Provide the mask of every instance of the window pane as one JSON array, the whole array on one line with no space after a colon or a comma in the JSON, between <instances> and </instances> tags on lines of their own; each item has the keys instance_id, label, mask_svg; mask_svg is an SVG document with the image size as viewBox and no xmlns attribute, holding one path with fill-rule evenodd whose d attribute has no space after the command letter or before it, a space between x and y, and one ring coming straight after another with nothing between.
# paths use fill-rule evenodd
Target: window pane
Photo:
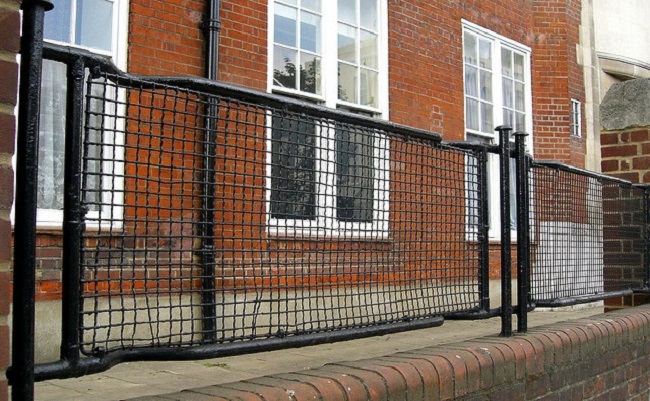
<instances>
[{"instance_id":1,"label":"window pane","mask_svg":"<svg viewBox=\"0 0 650 401\"><path fill-rule=\"evenodd\" d=\"M515 53L514 56L514 75L515 79L523 81L525 79L524 76L524 56L521 54Z\"/></svg>"},{"instance_id":2,"label":"window pane","mask_svg":"<svg viewBox=\"0 0 650 401\"><path fill-rule=\"evenodd\" d=\"M354 28L344 24L338 24L338 59L354 63L358 62L357 61L357 53L356 49L357 39L357 30Z\"/></svg>"},{"instance_id":3,"label":"window pane","mask_svg":"<svg viewBox=\"0 0 650 401\"><path fill-rule=\"evenodd\" d=\"M364 28L374 31L378 31L378 19L377 0L361 0L360 8L361 26Z\"/></svg>"},{"instance_id":4,"label":"window pane","mask_svg":"<svg viewBox=\"0 0 650 401\"><path fill-rule=\"evenodd\" d=\"M71 0L53 0L54 7L52 10L45 13L44 32L44 38L69 43L71 42L71 34L70 30L71 18Z\"/></svg>"},{"instance_id":5,"label":"window pane","mask_svg":"<svg viewBox=\"0 0 650 401\"><path fill-rule=\"evenodd\" d=\"M274 48L274 66L273 77L274 85L282 87L296 89L296 82L297 78L296 73L297 51L289 49L276 45Z\"/></svg>"},{"instance_id":6,"label":"window pane","mask_svg":"<svg viewBox=\"0 0 650 401\"><path fill-rule=\"evenodd\" d=\"M84 0L77 3L76 38L75 43L81 45L108 51L112 51L112 30L113 2L105 0Z\"/></svg>"},{"instance_id":7,"label":"window pane","mask_svg":"<svg viewBox=\"0 0 650 401\"><path fill-rule=\"evenodd\" d=\"M361 79L360 86L360 104L363 105L373 107L378 107L378 74L377 72L361 68L360 74L361 72L360 79Z\"/></svg>"},{"instance_id":8,"label":"window pane","mask_svg":"<svg viewBox=\"0 0 650 401\"><path fill-rule=\"evenodd\" d=\"M297 1L299 0L282 0L283 3L287 3L288 4L297 6Z\"/></svg>"},{"instance_id":9,"label":"window pane","mask_svg":"<svg viewBox=\"0 0 650 401\"><path fill-rule=\"evenodd\" d=\"M477 89L478 85L477 78L478 80L477 73L477 69L466 64L465 69L465 94L469 96L478 97L478 91Z\"/></svg>"},{"instance_id":10,"label":"window pane","mask_svg":"<svg viewBox=\"0 0 650 401\"><path fill-rule=\"evenodd\" d=\"M360 45L361 59L361 65L371 68L378 69L378 36L372 33L365 31L361 31L361 41Z\"/></svg>"},{"instance_id":11,"label":"window pane","mask_svg":"<svg viewBox=\"0 0 650 401\"><path fill-rule=\"evenodd\" d=\"M518 131L525 131L526 129L525 118L525 114L521 113L516 113L515 115L516 119L516 123L515 128Z\"/></svg>"},{"instance_id":12,"label":"window pane","mask_svg":"<svg viewBox=\"0 0 650 401\"><path fill-rule=\"evenodd\" d=\"M481 132L488 133L493 133L494 129L493 118L493 109L491 104L481 103L480 102L481 122Z\"/></svg>"},{"instance_id":13,"label":"window pane","mask_svg":"<svg viewBox=\"0 0 650 401\"><path fill-rule=\"evenodd\" d=\"M525 100L524 95L525 91L524 89L524 85L520 83L515 83L515 102L516 110L521 111L525 111Z\"/></svg>"},{"instance_id":14,"label":"window pane","mask_svg":"<svg viewBox=\"0 0 650 401\"><path fill-rule=\"evenodd\" d=\"M492 102L492 74L481 69L480 74L480 98L487 101Z\"/></svg>"},{"instance_id":15,"label":"window pane","mask_svg":"<svg viewBox=\"0 0 650 401\"><path fill-rule=\"evenodd\" d=\"M300 90L306 92L317 94L321 95L321 58L319 57L307 54L302 54L302 61L300 75Z\"/></svg>"},{"instance_id":16,"label":"window pane","mask_svg":"<svg viewBox=\"0 0 650 401\"><path fill-rule=\"evenodd\" d=\"M512 111L508 109L504 109L503 112L503 124L511 127L515 130L513 118L513 113Z\"/></svg>"},{"instance_id":17,"label":"window pane","mask_svg":"<svg viewBox=\"0 0 650 401\"><path fill-rule=\"evenodd\" d=\"M510 178L510 212L511 230L517 230L517 221L516 214L517 204L516 200L517 198L516 175L516 163L515 159L511 158L509 162Z\"/></svg>"},{"instance_id":18,"label":"window pane","mask_svg":"<svg viewBox=\"0 0 650 401\"><path fill-rule=\"evenodd\" d=\"M87 136L85 140L85 152L84 156L87 174L86 179L86 185L83 197L84 203L93 211L98 211L101 209L102 195L102 187L99 183L106 178L106 173L112 173L112 171L104 171L103 168L112 163L105 163L105 160L109 160L108 150L104 142L110 134L103 129L108 124L104 117L106 116L105 103L103 99L105 95L104 91L107 83L103 79L100 84L93 85L91 90L93 95L88 101L87 108L90 113L87 123Z\"/></svg>"},{"instance_id":19,"label":"window pane","mask_svg":"<svg viewBox=\"0 0 650 401\"><path fill-rule=\"evenodd\" d=\"M502 82L502 89L503 103L505 107L513 109L512 108L514 107L513 100L514 95L513 90L513 82L509 79L503 79Z\"/></svg>"},{"instance_id":20,"label":"window pane","mask_svg":"<svg viewBox=\"0 0 650 401\"><path fill-rule=\"evenodd\" d=\"M63 208L63 191L64 161L64 145L66 106L66 68L64 64L47 60L43 60L41 91L41 108L39 132L39 155L37 207L41 209L52 209L59 210Z\"/></svg>"},{"instance_id":21,"label":"window pane","mask_svg":"<svg viewBox=\"0 0 650 401\"><path fill-rule=\"evenodd\" d=\"M464 59L465 63L472 65L478 65L477 58L477 54L476 56L477 50L476 37L472 34L468 32L464 32L464 50L463 48L464 54Z\"/></svg>"},{"instance_id":22,"label":"window pane","mask_svg":"<svg viewBox=\"0 0 650 401\"><path fill-rule=\"evenodd\" d=\"M478 101L472 99L466 98L466 105L465 109L466 121L467 128L473 130L479 130L479 112Z\"/></svg>"},{"instance_id":23,"label":"window pane","mask_svg":"<svg viewBox=\"0 0 650 401\"><path fill-rule=\"evenodd\" d=\"M352 24L357 25L356 6L357 0L338 0L338 18L340 21Z\"/></svg>"},{"instance_id":24,"label":"window pane","mask_svg":"<svg viewBox=\"0 0 650 401\"><path fill-rule=\"evenodd\" d=\"M512 60L512 53L509 49L502 48L501 52L502 74L507 77L512 77L513 75Z\"/></svg>"},{"instance_id":25,"label":"window pane","mask_svg":"<svg viewBox=\"0 0 650 401\"><path fill-rule=\"evenodd\" d=\"M301 15L301 49L317 53L321 52L320 46L321 40L321 20L319 16L310 13L302 12Z\"/></svg>"},{"instance_id":26,"label":"window pane","mask_svg":"<svg viewBox=\"0 0 650 401\"><path fill-rule=\"evenodd\" d=\"M373 135L369 132L339 128L336 131L336 189L337 193L336 202L336 213L337 219L343 221L372 222L373 212L374 174L373 163Z\"/></svg>"},{"instance_id":27,"label":"window pane","mask_svg":"<svg viewBox=\"0 0 650 401\"><path fill-rule=\"evenodd\" d=\"M357 73L358 69L356 67L343 63L339 63L338 74L338 96L339 100L345 101L353 103L357 103L357 89L356 91Z\"/></svg>"},{"instance_id":28,"label":"window pane","mask_svg":"<svg viewBox=\"0 0 650 401\"><path fill-rule=\"evenodd\" d=\"M293 8L287 7L276 3L275 9L274 22L274 39L275 43L283 44L288 46L295 47L297 46L297 32L296 34L297 26L297 10Z\"/></svg>"},{"instance_id":29,"label":"window pane","mask_svg":"<svg viewBox=\"0 0 650 401\"><path fill-rule=\"evenodd\" d=\"M319 0L302 0L301 5L303 9L306 9L319 13L321 12L321 1ZM293 2L293 4L295 4L295 0Z\"/></svg>"},{"instance_id":30,"label":"window pane","mask_svg":"<svg viewBox=\"0 0 650 401\"><path fill-rule=\"evenodd\" d=\"M480 67L490 70L492 69L492 63L491 42L480 39L479 42L479 63Z\"/></svg>"},{"instance_id":31,"label":"window pane","mask_svg":"<svg viewBox=\"0 0 650 401\"><path fill-rule=\"evenodd\" d=\"M273 120L272 136L271 199L270 209L272 218L291 219L315 219L316 205L315 184L315 125L309 122L275 116Z\"/></svg>"}]
</instances>

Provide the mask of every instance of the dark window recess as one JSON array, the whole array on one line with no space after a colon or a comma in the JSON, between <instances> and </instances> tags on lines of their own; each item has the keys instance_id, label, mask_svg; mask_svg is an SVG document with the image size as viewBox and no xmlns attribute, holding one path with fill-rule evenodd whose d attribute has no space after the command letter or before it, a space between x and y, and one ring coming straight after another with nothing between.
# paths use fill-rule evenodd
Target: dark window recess
<instances>
[{"instance_id":1,"label":"dark window recess","mask_svg":"<svg viewBox=\"0 0 650 401\"><path fill-rule=\"evenodd\" d=\"M373 161L373 135L371 131L352 129L342 126L337 126L336 133L336 216L338 220L348 222L372 222L373 218L374 172Z\"/></svg>"},{"instance_id":2,"label":"dark window recess","mask_svg":"<svg viewBox=\"0 0 650 401\"><path fill-rule=\"evenodd\" d=\"M285 219L314 220L316 216L315 171L315 123L308 121L303 121L274 115L272 125L272 147L271 214L272 218Z\"/></svg>"}]
</instances>

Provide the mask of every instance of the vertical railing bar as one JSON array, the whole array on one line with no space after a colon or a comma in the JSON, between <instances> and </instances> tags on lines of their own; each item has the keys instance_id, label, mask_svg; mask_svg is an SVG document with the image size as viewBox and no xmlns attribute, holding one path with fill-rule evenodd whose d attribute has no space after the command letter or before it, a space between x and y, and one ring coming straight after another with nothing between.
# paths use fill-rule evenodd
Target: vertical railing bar
<instances>
[{"instance_id":1,"label":"vertical railing bar","mask_svg":"<svg viewBox=\"0 0 650 401\"><path fill-rule=\"evenodd\" d=\"M62 294L62 319L61 358L74 363L79 360L80 329L80 306L81 274L80 267L81 241L84 213L81 203L81 152L83 128L85 62L80 58L68 66L66 112L65 145L63 232L62 280L64 284Z\"/></svg>"},{"instance_id":2,"label":"vertical railing bar","mask_svg":"<svg viewBox=\"0 0 650 401\"><path fill-rule=\"evenodd\" d=\"M523 132L515 132L516 160L516 180L517 232L517 331L522 333L527 331L528 319L528 311L530 268L529 227L529 194L528 165L527 161L525 141L527 134Z\"/></svg>"},{"instance_id":3,"label":"vertical railing bar","mask_svg":"<svg viewBox=\"0 0 650 401\"><path fill-rule=\"evenodd\" d=\"M512 128L508 126L500 126L495 129L499 133L500 185L501 209L500 207L501 225L501 310L502 325L501 336L512 336L512 300L511 244L510 197L510 173L509 169L510 155L510 135Z\"/></svg>"},{"instance_id":4,"label":"vertical railing bar","mask_svg":"<svg viewBox=\"0 0 650 401\"><path fill-rule=\"evenodd\" d=\"M201 238L202 244L201 253L202 269L201 290L202 334L204 342L212 342L216 337L216 313L214 238L215 234L214 219L215 191L215 180L216 134L217 103L213 97L209 97L208 102L206 118L205 138L203 162L204 166L204 174L202 186L202 217Z\"/></svg>"},{"instance_id":5,"label":"vertical railing bar","mask_svg":"<svg viewBox=\"0 0 650 401\"><path fill-rule=\"evenodd\" d=\"M34 346L35 324L36 223L37 201L39 128L43 40L43 27L45 11L52 9L52 2L45 0L23 1L21 7L23 12L19 92L18 129L16 145L16 166L14 244L14 279L12 345L12 400L29 401L34 399Z\"/></svg>"},{"instance_id":6,"label":"vertical railing bar","mask_svg":"<svg viewBox=\"0 0 650 401\"><path fill-rule=\"evenodd\" d=\"M643 234L643 286L645 290L650 289L650 186L643 189L643 212L645 227Z\"/></svg>"},{"instance_id":7,"label":"vertical railing bar","mask_svg":"<svg viewBox=\"0 0 650 401\"><path fill-rule=\"evenodd\" d=\"M489 205L488 174L487 170L488 166L488 159L487 150L484 148L477 152L477 160L479 187L479 221L478 232L479 258L479 288L481 300L481 309L484 311L490 311L489 272Z\"/></svg>"}]
</instances>

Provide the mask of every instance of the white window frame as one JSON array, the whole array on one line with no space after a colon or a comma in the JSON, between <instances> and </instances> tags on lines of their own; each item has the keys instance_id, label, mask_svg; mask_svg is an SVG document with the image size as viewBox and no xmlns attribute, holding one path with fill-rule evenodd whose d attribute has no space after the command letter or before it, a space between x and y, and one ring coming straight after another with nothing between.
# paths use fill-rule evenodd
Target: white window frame
<instances>
[{"instance_id":1,"label":"white window frame","mask_svg":"<svg viewBox=\"0 0 650 401\"><path fill-rule=\"evenodd\" d=\"M571 130L571 134L573 137L580 138L582 137L582 128L581 103L579 99L572 98L570 101L570 111L571 115L570 118Z\"/></svg>"},{"instance_id":2,"label":"white window frame","mask_svg":"<svg viewBox=\"0 0 650 401\"><path fill-rule=\"evenodd\" d=\"M316 126L315 175L315 193L316 201L315 220L284 219L271 217L272 143L272 130L269 122L267 132L266 222L268 233L272 235L384 238L388 236L389 206L389 140L386 135L375 133L373 141L375 184L373 190L373 222L351 222L341 221L336 218L336 169L335 156L336 152L335 127ZM268 92L293 96L331 108L370 115L388 121L388 25L387 0L378 0L379 37L378 42L378 107L375 108L344 101L338 99L338 63L337 28L331 28L326 31L324 27L336 27L338 20L337 1L322 0L321 27L323 31L321 35L321 95L275 85L273 77L274 55L274 7L276 2L282 3L282 0L270 0L268 4L268 56L267 87ZM268 121L272 118L269 112Z\"/></svg>"},{"instance_id":3,"label":"white window frame","mask_svg":"<svg viewBox=\"0 0 650 401\"><path fill-rule=\"evenodd\" d=\"M524 55L524 64L525 132L530 133L526 138L527 153L533 154L532 141L532 98L531 49L527 46L500 35L495 32L466 20L462 18L462 45L461 50L463 54L463 111L466 107L465 80L464 41L466 31L491 43L492 57L492 114L494 128L503 124L503 113L504 105L502 91L501 50L505 48ZM499 184L500 180L499 164L497 155L491 154L488 157L488 199L490 219L489 239L499 241L501 236L500 196ZM466 114L464 111L465 140L469 134L488 139L494 144L499 144L499 137L496 131L490 134L467 128ZM511 239L516 240L516 230L514 227L511 231ZM470 239L476 236L470 233Z\"/></svg>"},{"instance_id":4,"label":"white window frame","mask_svg":"<svg viewBox=\"0 0 650 401\"><path fill-rule=\"evenodd\" d=\"M109 0L114 4L112 25L113 29L111 42L112 46L111 51L87 47L67 42L45 39L47 42L84 49L100 55L110 57L115 65L123 71L127 69L128 14L128 0ZM100 211L92 211L87 213L87 228L97 228L100 215L102 220L108 221L117 220L110 223L112 227L119 227L119 219L122 215L123 209L123 178L124 163L120 162L116 164L110 161L104 161L101 169L112 169L115 173L115 180L108 177L102 177L103 183L102 187L110 189L102 193L102 203L111 202L114 206L110 208L104 208ZM63 220L63 210L55 209L46 209L38 208L37 213L37 228L42 229L61 229ZM114 149L118 152L115 156L116 160L124 160L123 148L124 138L122 134L115 134L113 140L106 148L109 153ZM118 102L117 110L110 110L117 115L126 115L125 102ZM71 18L70 36L75 37L76 22L75 18ZM122 132L119 127L124 125L124 120L121 118L114 122L118 132ZM71 3L71 15L76 15L76 0ZM122 98L126 94L120 93L112 95ZM118 145L114 147L110 145Z\"/></svg>"}]
</instances>

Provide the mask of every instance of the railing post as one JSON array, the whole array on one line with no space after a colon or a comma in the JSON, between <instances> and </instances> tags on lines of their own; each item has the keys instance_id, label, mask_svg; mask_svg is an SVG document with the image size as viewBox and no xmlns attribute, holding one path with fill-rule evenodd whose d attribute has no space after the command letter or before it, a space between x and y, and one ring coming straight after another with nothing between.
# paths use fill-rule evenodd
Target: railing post
<instances>
[{"instance_id":1,"label":"railing post","mask_svg":"<svg viewBox=\"0 0 650 401\"><path fill-rule=\"evenodd\" d=\"M81 245L81 238L83 227L84 212L81 205L81 152L83 131L84 89L85 62L80 58L68 66L67 87L65 145L64 209L63 214L63 255L62 280L64 284L62 295L62 337L60 354L62 358L75 364L79 359L80 297L79 299L81 274L80 267Z\"/></svg>"},{"instance_id":2,"label":"railing post","mask_svg":"<svg viewBox=\"0 0 650 401\"><path fill-rule=\"evenodd\" d=\"M214 239L215 235L214 224L215 190L215 172L216 136L217 103L214 98L209 98L208 105L203 161L204 167L204 174L202 186L202 216L201 239L202 244L201 253L202 270L201 287L201 315L203 341L210 343L216 338L216 318L215 275Z\"/></svg>"},{"instance_id":3,"label":"railing post","mask_svg":"<svg viewBox=\"0 0 650 401\"><path fill-rule=\"evenodd\" d=\"M517 300L518 307L517 314L517 332L527 332L527 317L529 300L530 282L530 247L529 224L529 196L528 165L527 161L525 141L527 134L523 132L515 132L516 162L516 193L517 215Z\"/></svg>"},{"instance_id":4,"label":"railing post","mask_svg":"<svg viewBox=\"0 0 650 401\"><path fill-rule=\"evenodd\" d=\"M478 208L479 212L478 219L478 229L479 263L480 268L479 277L479 286L481 309L484 311L490 311L489 274L489 206L488 173L488 155L485 148L477 152L478 184L479 193Z\"/></svg>"},{"instance_id":5,"label":"railing post","mask_svg":"<svg viewBox=\"0 0 650 401\"><path fill-rule=\"evenodd\" d=\"M18 124L16 151L15 217L14 226L14 278L12 348L12 399L24 401L34 400L34 381L35 271L37 192L38 172L38 146L43 40L43 27L45 12L53 7L51 2L46 0L23 1L21 7L23 12L19 93Z\"/></svg>"},{"instance_id":6,"label":"railing post","mask_svg":"<svg viewBox=\"0 0 650 401\"><path fill-rule=\"evenodd\" d=\"M645 220L645 229L643 235L643 269L644 273L643 278L643 286L645 290L650 290L650 186L646 186L646 187L643 191L643 213Z\"/></svg>"},{"instance_id":7,"label":"railing post","mask_svg":"<svg viewBox=\"0 0 650 401\"><path fill-rule=\"evenodd\" d=\"M511 241L510 196L510 172L509 168L510 156L510 135L513 129L508 126L500 126L495 129L499 134L500 164L500 192L501 206L500 210L501 222L501 308L502 327L501 336L512 336L512 286L511 279L512 275L511 268Z\"/></svg>"}]
</instances>

